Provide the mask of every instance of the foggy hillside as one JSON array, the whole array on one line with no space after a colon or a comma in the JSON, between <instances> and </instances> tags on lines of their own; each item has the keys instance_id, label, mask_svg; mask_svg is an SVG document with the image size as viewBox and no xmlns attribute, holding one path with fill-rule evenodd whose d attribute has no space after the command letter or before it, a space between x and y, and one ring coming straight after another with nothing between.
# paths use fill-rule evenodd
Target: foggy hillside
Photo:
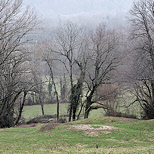
<instances>
[{"instance_id":1,"label":"foggy hillside","mask_svg":"<svg viewBox=\"0 0 154 154\"><path fill-rule=\"evenodd\" d=\"M98 11L96 12L103 11L108 12L112 11L120 12L126 10L127 10L130 8L132 1L132 0L95 0L58 0L43 0L45 1L37 0L32 0L34 1L29 0L25 0L24 4L33 4L38 10L44 14L48 14L52 12L52 13L59 14L67 15L70 14L77 14L81 12L89 12Z\"/></svg>"},{"instance_id":2,"label":"foggy hillside","mask_svg":"<svg viewBox=\"0 0 154 154\"><path fill-rule=\"evenodd\" d=\"M58 24L60 24L67 20L71 20L78 23L83 24L97 24L101 22L107 22L107 24L113 27L114 26L123 25L126 23L125 19L126 15L132 4L132 0L81 0L42 0L32 0L34 1L28 0L24 0L24 5L29 5L34 6L36 11L43 22L44 25L49 27L54 26Z\"/></svg>"}]
</instances>

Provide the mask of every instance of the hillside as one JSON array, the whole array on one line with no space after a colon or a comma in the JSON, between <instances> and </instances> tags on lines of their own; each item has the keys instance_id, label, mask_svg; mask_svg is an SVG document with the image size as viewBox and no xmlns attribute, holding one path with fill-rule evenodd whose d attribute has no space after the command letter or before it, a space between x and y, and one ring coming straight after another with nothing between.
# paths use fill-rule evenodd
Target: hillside
<instances>
[{"instance_id":1,"label":"hillside","mask_svg":"<svg viewBox=\"0 0 154 154\"><path fill-rule=\"evenodd\" d=\"M126 153L152 153L154 150L154 120L141 121L132 119L111 117L99 117L97 118L91 118L84 120L74 122L65 124L38 124L24 125L13 128L5 129L0 129L0 145L1 143L0 153L106 153Z\"/></svg>"}]
</instances>

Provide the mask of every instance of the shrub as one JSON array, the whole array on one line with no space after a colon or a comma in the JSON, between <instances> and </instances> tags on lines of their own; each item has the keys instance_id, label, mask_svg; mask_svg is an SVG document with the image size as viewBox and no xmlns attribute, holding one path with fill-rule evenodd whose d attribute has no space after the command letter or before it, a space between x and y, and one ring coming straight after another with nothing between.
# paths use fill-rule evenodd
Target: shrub
<instances>
[{"instance_id":1,"label":"shrub","mask_svg":"<svg viewBox=\"0 0 154 154\"><path fill-rule=\"evenodd\" d=\"M119 112L106 112L105 115L106 116L121 117L129 118L136 119L137 119L137 116L132 114L130 114Z\"/></svg>"}]
</instances>

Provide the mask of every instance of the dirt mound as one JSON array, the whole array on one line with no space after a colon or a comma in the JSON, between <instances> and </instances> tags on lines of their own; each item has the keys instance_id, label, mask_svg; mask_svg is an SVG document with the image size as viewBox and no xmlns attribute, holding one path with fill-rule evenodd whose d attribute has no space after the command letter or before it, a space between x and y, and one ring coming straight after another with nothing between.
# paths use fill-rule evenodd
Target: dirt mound
<instances>
[{"instance_id":1,"label":"dirt mound","mask_svg":"<svg viewBox=\"0 0 154 154\"><path fill-rule=\"evenodd\" d=\"M14 127L19 128L28 128L35 127L39 125L39 123L35 124L22 124Z\"/></svg>"},{"instance_id":2,"label":"dirt mound","mask_svg":"<svg viewBox=\"0 0 154 154\"><path fill-rule=\"evenodd\" d=\"M40 132L50 131L50 130L54 129L59 126L64 125L73 125L70 123L62 123L64 124L60 123L50 123L42 127L41 128L39 131Z\"/></svg>"},{"instance_id":3,"label":"dirt mound","mask_svg":"<svg viewBox=\"0 0 154 154\"><path fill-rule=\"evenodd\" d=\"M57 127L61 125L60 123L50 123L42 127L41 128L39 131L40 132L44 132L49 131L56 128Z\"/></svg>"},{"instance_id":4,"label":"dirt mound","mask_svg":"<svg viewBox=\"0 0 154 154\"><path fill-rule=\"evenodd\" d=\"M117 130L118 128L110 126L95 125L86 125L80 124L78 125L74 125L70 127L70 129L74 129L80 131L84 131L87 136L98 136L97 130L98 131L108 131Z\"/></svg>"},{"instance_id":5,"label":"dirt mound","mask_svg":"<svg viewBox=\"0 0 154 154\"><path fill-rule=\"evenodd\" d=\"M74 129L82 131L110 131L115 130L118 128L110 126L95 125L85 125L81 124L79 125L75 125L71 126L71 129Z\"/></svg>"}]
</instances>

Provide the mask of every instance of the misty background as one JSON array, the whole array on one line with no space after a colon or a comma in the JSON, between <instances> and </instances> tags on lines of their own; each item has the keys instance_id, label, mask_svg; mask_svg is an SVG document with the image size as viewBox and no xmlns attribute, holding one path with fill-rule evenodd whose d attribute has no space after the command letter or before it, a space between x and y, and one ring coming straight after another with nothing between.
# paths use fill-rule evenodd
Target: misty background
<instances>
[{"instance_id":1,"label":"misty background","mask_svg":"<svg viewBox=\"0 0 154 154\"><path fill-rule=\"evenodd\" d=\"M69 21L75 22L82 25L88 25L93 26L97 25L101 22L105 22L109 27L113 28L117 28L125 26L127 24L127 20L126 18L128 14L128 12L132 5L133 0L81 0L32 0L24 0L23 3L25 6L29 6L34 7L35 11L37 14L44 27L49 28L59 25L63 24L64 22Z\"/></svg>"}]
</instances>

